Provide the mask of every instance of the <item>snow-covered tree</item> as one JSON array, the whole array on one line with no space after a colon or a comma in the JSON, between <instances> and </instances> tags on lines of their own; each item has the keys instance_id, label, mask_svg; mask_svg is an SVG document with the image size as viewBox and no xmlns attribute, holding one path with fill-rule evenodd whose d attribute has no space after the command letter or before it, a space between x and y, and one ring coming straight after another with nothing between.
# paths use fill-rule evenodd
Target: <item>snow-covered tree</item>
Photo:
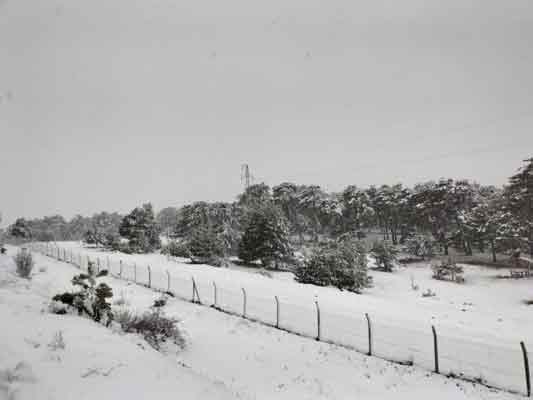
<instances>
[{"instance_id":1,"label":"snow-covered tree","mask_svg":"<svg viewBox=\"0 0 533 400\"><path fill-rule=\"evenodd\" d=\"M167 237L171 237L177 223L178 211L176 207L166 207L157 212L156 220L161 230Z\"/></svg>"},{"instance_id":2,"label":"snow-covered tree","mask_svg":"<svg viewBox=\"0 0 533 400\"><path fill-rule=\"evenodd\" d=\"M304 264L297 267L295 271L295 279L299 282L304 283L308 283L320 286L334 286L341 290L344 289L358 293L371 284L371 280L367 273L367 262L366 253L364 247L344 234L340 240L330 242L319 245L315 247L312 254Z\"/></svg>"},{"instance_id":3,"label":"snow-covered tree","mask_svg":"<svg viewBox=\"0 0 533 400\"><path fill-rule=\"evenodd\" d=\"M341 206L342 204L342 228L343 232L359 232L371 225L375 212L371 205L371 201L367 192L359 189L355 185L351 185L344 189L344 190L340 196Z\"/></svg>"},{"instance_id":4,"label":"snow-covered tree","mask_svg":"<svg viewBox=\"0 0 533 400\"><path fill-rule=\"evenodd\" d=\"M30 239L32 235L31 236L31 231L27 221L23 218L19 218L9 227L8 231L11 236L23 239Z\"/></svg>"},{"instance_id":5,"label":"snow-covered tree","mask_svg":"<svg viewBox=\"0 0 533 400\"><path fill-rule=\"evenodd\" d=\"M524 161L525 165L522 166L516 174L510 177L509 181L509 185L506 189L507 204L508 210L512 213L518 228L522 246L528 250L531 256L533 256L533 157Z\"/></svg>"},{"instance_id":6,"label":"snow-covered tree","mask_svg":"<svg viewBox=\"0 0 533 400\"><path fill-rule=\"evenodd\" d=\"M431 232L434 238L444 250L444 254L447 255L449 247L458 236L463 243L463 247L468 251L469 245L465 240L466 236L464 229L466 226L464 214L474 206L474 192L468 181L456 181L448 179L418 187L418 191L413 195L412 202L418 227L423 231Z\"/></svg>"},{"instance_id":7,"label":"snow-covered tree","mask_svg":"<svg viewBox=\"0 0 533 400\"><path fill-rule=\"evenodd\" d=\"M160 247L159 228L155 220L152 204L148 203L140 207L135 208L132 212L124 217L120 226L119 231L120 235L129 240L128 246L130 251L138 253L145 253L150 252Z\"/></svg>"},{"instance_id":8,"label":"snow-covered tree","mask_svg":"<svg viewBox=\"0 0 533 400\"><path fill-rule=\"evenodd\" d=\"M280 263L292 255L292 249L289 242L289 233L286 219L278 208L272 205L268 205L263 207L258 208L251 213L248 224L243 234L239 248L239 258L245 262L249 263L257 260L261 260L263 267L279 266Z\"/></svg>"}]
</instances>

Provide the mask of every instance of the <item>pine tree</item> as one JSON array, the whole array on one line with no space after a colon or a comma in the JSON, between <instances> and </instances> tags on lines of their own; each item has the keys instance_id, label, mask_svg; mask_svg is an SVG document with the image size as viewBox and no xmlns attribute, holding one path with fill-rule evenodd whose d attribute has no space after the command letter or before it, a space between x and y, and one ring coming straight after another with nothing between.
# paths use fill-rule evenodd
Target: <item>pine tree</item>
<instances>
[{"instance_id":1,"label":"pine tree","mask_svg":"<svg viewBox=\"0 0 533 400\"><path fill-rule=\"evenodd\" d=\"M214 260L217 265L216 259L224 256L224 246L221 240L210 226L203 226L196 229L191 236L190 240L187 243L187 247L190 253L191 259L194 263L213 263Z\"/></svg>"},{"instance_id":2,"label":"pine tree","mask_svg":"<svg viewBox=\"0 0 533 400\"><path fill-rule=\"evenodd\" d=\"M273 263L277 268L281 261L292 255L292 250L289 243L289 234L286 220L276 206L268 205L254 210L250 215L248 225L242 237L239 249L239 258L245 262L249 263L257 260L261 261L264 267L270 267Z\"/></svg>"},{"instance_id":3,"label":"pine tree","mask_svg":"<svg viewBox=\"0 0 533 400\"><path fill-rule=\"evenodd\" d=\"M13 225L10 226L9 231L10 235L14 237L25 239L29 239L32 236L30 227L29 226L27 221L23 218L18 218Z\"/></svg>"},{"instance_id":4,"label":"pine tree","mask_svg":"<svg viewBox=\"0 0 533 400\"><path fill-rule=\"evenodd\" d=\"M509 178L510 183L506 191L509 209L519 223L519 234L523 246L528 248L530 255L533 256L533 157L524 161L525 165L520 169L518 173Z\"/></svg>"},{"instance_id":5,"label":"pine tree","mask_svg":"<svg viewBox=\"0 0 533 400\"><path fill-rule=\"evenodd\" d=\"M129 250L133 252L143 253L150 252L160 247L159 228L155 220L152 205L148 203L140 207L135 208L132 212L124 217L120 226L119 231L120 235L128 239L129 241Z\"/></svg>"}]
</instances>

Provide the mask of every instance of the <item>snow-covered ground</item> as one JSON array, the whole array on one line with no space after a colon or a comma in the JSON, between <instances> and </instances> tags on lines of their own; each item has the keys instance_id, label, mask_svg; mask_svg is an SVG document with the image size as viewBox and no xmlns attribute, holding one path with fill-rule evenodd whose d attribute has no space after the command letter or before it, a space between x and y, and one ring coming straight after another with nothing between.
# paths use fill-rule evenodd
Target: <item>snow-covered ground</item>
<instances>
[{"instance_id":1,"label":"snow-covered ground","mask_svg":"<svg viewBox=\"0 0 533 400\"><path fill-rule=\"evenodd\" d=\"M49 300L53 294L70 288L70 280L77 271L73 266L37 254L35 272L30 282L16 277L11 257L16 249L10 246L8 255L0 256L0 314L3 327L0 331L0 399L145 399L210 399L240 398L245 399L346 399L350 398L381 399L511 399L520 397L474 384L446 378L415 367L400 366L326 343L316 342L208 308L171 298L165 309L168 315L179 317L188 334L188 347L178 354L158 354L136 336L120 334L75 315L59 316L50 314L46 311ZM109 277L105 278L117 296L125 300L126 306L139 311L147 309L160 294L138 285ZM54 346L56 332L62 332L65 348Z\"/></svg>"},{"instance_id":2,"label":"snow-covered ground","mask_svg":"<svg viewBox=\"0 0 533 400\"><path fill-rule=\"evenodd\" d=\"M280 300L280 327L312 337L318 335L315 301L319 302L321 313L321 339L351 347L363 352L368 351L368 337L365 313L369 314L372 321L373 354L388 359L413 363L429 370L434 368L432 325L436 327L439 337L440 371L446 373L463 374L469 378L482 380L495 386L523 392L525 388L523 358L519 342L533 343L533 319L530 306L524 305L523 300L532 297L531 280L504 280L495 278L506 271L466 266L466 283L462 285L431 280L431 272L427 265L411 266L392 273L372 272L375 287L360 295L334 289L297 284L288 273L274 274L272 278L244 271L170 261L158 254L132 255L105 252L81 247L78 242L61 242L59 247L75 258L81 255L82 264L86 267L87 257L105 267L109 264L112 273L118 274L122 261L122 277L142 283L148 283L148 264L151 268L151 286L166 290L170 281L170 289L180 296L190 298L192 293L191 276L195 278L202 302L207 305L215 303L213 282L217 284L217 305L236 313L243 313L243 287L247 293L246 310L248 316L272 324L276 323L276 306L274 295ZM424 299L421 293L431 288L438 296ZM411 289L411 276L419 287L418 291Z\"/></svg>"}]
</instances>

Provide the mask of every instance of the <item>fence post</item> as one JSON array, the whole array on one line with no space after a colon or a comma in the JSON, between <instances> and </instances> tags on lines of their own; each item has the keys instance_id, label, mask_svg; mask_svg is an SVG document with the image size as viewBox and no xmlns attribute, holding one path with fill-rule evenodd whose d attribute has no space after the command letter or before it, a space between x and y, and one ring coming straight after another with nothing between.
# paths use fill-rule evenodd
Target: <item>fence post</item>
<instances>
[{"instance_id":1,"label":"fence post","mask_svg":"<svg viewBox=\"0 0 533 400\"><path fill-rule=\"evenodd\" d=\"M214 296L214 305L213 303L214 308L217 308L217 286L215 282L213 280Z\"/></svg>"},{"instance_id":2,"label":"fence post","mask_svg":"<svg viewBox=\"0 0 533 400\"><path fill-rule=\"evenodd\" d=\"M109 256L107 256L107 268L109 272L111 271L110 260Z\"/></svg>"},{"instance_id":3,"label":"fence post","mask_svg":"<svg viewBox=\"0 0 533 400\"><path fill-rule=\"evenodd\" d=\"M171 293L171 281L170 274L168 270L166 270L167 278L167 292L170 293Z\"/></svg>"},{"instance_id":4,"label":"fence post","mask_svg":"<svg viewBox=\"0 0 533 400\"><path fill-rule=\"evenodd\" d=\"M244 288L241 288L243 295L243 315L242 313L243 318L246 318L247 299L247 297L246 292Z\"/></svg>"},{"instance_id":5,"label":"fence post","mask_svg":"<svg viewBox=\"0 0 533 400\"><path fill-rule=\"evenodd\" d=\"M280 314L280 304L278 296L274 296L276 303L276 323L275 327L278 328L279 328Z\"/></svg>"},{"instance_id":6,"label":"fence post","mask_svg":"<svg viewBox=\"0 0 533 400\"><path fill-rule=\"evenodd\" d=\"M148 274L148 287L151 288L151 269L149 265L147 266Z\"/></svg>"},{"instance_id":7,"label":"fence post","mask_svg":"<svg viewBox=\"0 0 533 400\"><path fill-rule=\"evenodd\" d=\"M98 256L97 261L97 271L99 274L101 267L100 259Z\"/></svg>"},{"instance_id":8,"label":"fence post","mask_svg":"<svg viewBox=\"0 0 533 400\"><path fill-rule=\"evenodd\" d=\"M119 260L119 277L122 278L123 268L123 264L122 260Z\"/></svg>"},{"instance_id":9,"label":"fence post","mask_svg":"<svg viewBox=\"0 0 533 400\"><path fill-rule=\"evenodd\" d=\"M321 326L320 309L319 305L318 300L315 302L317 314L317 335L316 340L319 341L321 340Z\"/></svg>"},{"instance_id":10,"label":"fence post","mask_svg":"<svg viewBox=\"0 0 533 400\"><path fill-rule=\"evenodd\" d=\"M137 267L135 262L134 265L134 282L137 283Z\"/></svg>"},{"instance_id":11,"label":"fence post","mask_svg":"<svg viewBox=\"0 0 533 400\"><path fill-rule=\"evenodd\" d=\"M432 325L433 338L434 342L434 351L435 369L435 373L439 374L440 372L439 365L438 346L438 342L437 333L434 325Z\"/></svg>"},{"instance_id":12,"label":"fence post","mask_svg":"<svg viewBox=\"0 0 533 400\"><path fill-rule=\"evenodd\" d=\"M368 356L372 356L372 342L373 344L372 335L372 327L370 318L368 313L365 313L365 316L367 320L368 332Z\"/></svg>"},{"instance_id":13,"label":"fence post","mask_svg":"<svg viewBox=\"0 0 533 400\"><path fill-rule=\"evenodd\" d=\"M521 344L520 342L522 350L524 359L525 373L526 378L527 396L531 398L531 383L530 370L529 365L528 354L525 343L522 340Z\"/></svg>"},{"instance_id":14,"label":"fence post","mask_svg":"<svg viewBox=\"0 0 533 400\"><path fill-rule=\"evenodd\" d=\"M191 277L192 281L192 303L195 303L196 285L194 278L195 277Z\"/></svg>"}]
</instances>

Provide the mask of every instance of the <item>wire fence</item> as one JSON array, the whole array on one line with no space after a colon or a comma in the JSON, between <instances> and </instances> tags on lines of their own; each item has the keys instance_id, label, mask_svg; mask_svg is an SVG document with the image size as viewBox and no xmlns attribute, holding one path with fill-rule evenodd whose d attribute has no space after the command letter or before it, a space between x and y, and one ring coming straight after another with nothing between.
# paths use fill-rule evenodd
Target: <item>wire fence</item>
<instances>
[{"instance_id":1,"label":"wire fence","mask_svg":"<svg viewBox=\"0 0 533 400\"><path fill-rule=\"evenodd\" d=\"M438 332L436 326L429 326L424 330L417 326L394 325L391 321L378 318L368 314L357 315L327 304L322 309L318 300L311 304L304 304L285 296L264 297L243 287L227 284L222 286L213 281L199 280L191 275L188 279L169 270L153 269L149 266L123 262L114 258L90 256L48 243L32 243L28 246L34 251L71 264L87 272L90 261L98 271L107 270L112 277L133 282L155 290L169 293L173 296L266 324L293 333L346 347L373 356L408 365L416 365L443 375L461 378L491 387L531 396L531 385L528 356L525 342L509 343L488 334L477 340L468 333L459 330Z\"/></svg>"}]
</instances>

